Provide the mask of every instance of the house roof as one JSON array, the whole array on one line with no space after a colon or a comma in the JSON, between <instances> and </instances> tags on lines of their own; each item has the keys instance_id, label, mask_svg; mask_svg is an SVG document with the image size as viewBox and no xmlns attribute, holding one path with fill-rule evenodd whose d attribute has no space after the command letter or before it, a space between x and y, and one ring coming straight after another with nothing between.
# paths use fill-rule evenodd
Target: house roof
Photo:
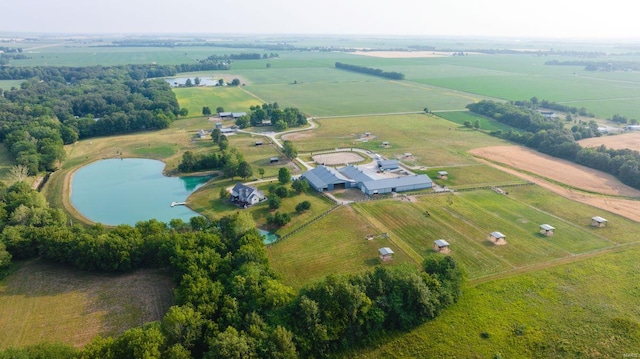
<instances>
[{"instance_id":1,"label":"house roof","mask_svg":"<svg viewBox=\"0 0 640 359\"><path fill-rule=\"evenodd\" d=\"M347 177L357 182L363 182L382 179L379 176L372 172L365 169L362 169L355 166L348 166L338 169L338 171Z\"/></svg>"},{"instance_id":2,"label":"house roof","mask_svg":"<svg viewBox=\"0 0 640 359\"><path fill-rule=\"evenodd\" d=\"M387 188L392 188L409 186L418 185L432 185L432 180L426 175L415 175L413 176L409 176L393 178L386 178L382 179L363 182L363 186L366 190L371 191L379 190Z\"/></svg>"},{"instance_id":3,"label":"house roof","mask_svg":"<svg viewBox=\"0 0 640 359\"><path fill-rule=\"evenodd\" d=\"M495 237L493 238L498 238L498 239L502 238L506 238L506 236L500 232L496 231L495 231L491 233L491 236Z\"/></svg>"},{"instance_id":4,"label":"house roof","mask_svg":"<svg viewBox=\"0 0 640 359\"><path fill-rule=\"evenodd\" d=\"M258 195L256 196L264 197L263 196L256 188L245 185L241 183L238 183L233 187L232 192L242 199L247 199L253 195Z\"/></svg>"},{"instance_id":5,"label":"house roof","mask_svg":"<svg viewBox=\"0 0 640 359\"><path fill-rule=\"evenodd\" d=\"M441 248L441 247L445 247L450 245L449 244L446 240L442 239L439 239L434 241L434 244Z\"/></svg>"},{"instance_id":6,"label":"house roof","mask_svg":"<svg viewBox=\"0 0 640 359\"><path fill-rule=\"evenodd\" d=\"M603 218L598 216L594 216L593 218L592 216L592 220L602 223L603 222L607 222L607 220Z\"/></svg>"},{"instance_id":7,"label":"house roof","mask_svg":"<svg viewBox=\"0 0 640 359\"><path fill-rule=\"evenodd\" d=\"M388 247L384 247L379 249L379 253L384 256L389 255L395 254L393 253L395 252Z\"/></svg>"},{"instance_id":8,"label":"house roof","mask_svg":"<svg viewBox=\"0 0 640 359\"><path fill-rule=\"evenodd\" d=\"M319 166L315 168L304 173L302 177L306 178L315 188L324 188L331 184L351 182L351 180L333 168L324 166Z\"/></svg>"},{"instance_id":9,"label":"house roof","mask_svg":"<svg viewBox=\"0 0 640 359\"><path fill-rule=\"evenodd\" d=\"M555 230L555 228L547 224L543 224L539 226L541 227L539 228L541 228L548 231L551 230Z\"/></svg>"}]
</instances>

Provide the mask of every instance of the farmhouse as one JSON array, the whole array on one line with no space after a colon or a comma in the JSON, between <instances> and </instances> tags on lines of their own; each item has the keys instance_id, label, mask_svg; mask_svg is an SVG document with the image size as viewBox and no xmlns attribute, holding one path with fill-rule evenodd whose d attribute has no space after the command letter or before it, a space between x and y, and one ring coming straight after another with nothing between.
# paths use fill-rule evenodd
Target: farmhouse
<instances>
[{"instance_id":1,"label":"farmhouse","mask_svg":"<svg viewBox=\"0 0 640 359\"><path fill-rule=\"evenodd\" d=\"M230 197L230 201L239 205L246 207L253 205L267 198L262 193L253 187L247 186L241 183L237 183L233 188Z\"/></svg>"},{"instance_id":2,"label":"farmhouse","mask_svg":"<svg viewBox=\"0 0 640 359\"><path fill-rule=\"evenodd\" d=\"M450 253L450 245L446 240L442 239L439 239L434 241L434 248L433 246L434 251L442 253Z\"/></svg>"},{"instance_id":3,"label":"farmhouse","mask_svg":"<svg viewBox=\"0 0 640 359\"><path fill-rule=\"evenodd\" d=\"M449 174L448 173L447 171L439 171L437 175L437 178L442 179L447 179Z\"/></svg>"},{"instance_id":4,"label":"farmhouse","mask_svg":"<svg viewBox=\"0 0 640 359\"><path fill-rule=\"evenodd\" d=\"M591 226L598 227L605 227L607 223L607 220L601 217L597 216L593 217L592 216Z\"/></svg>"},{"instance_id":5,"label":"farmhouse","mask_svg":"<svg viewBox=\"0 0 640 359\"><path fill-rule=\"evenodd\" d=\"M540 226L540 233L547 236L553 236L555 228L547 224L543 224L541 225Z\"/></svg>"},{"instance_id":6,"label":"farmhouse","mask_svg":"<svg viewBox=\"0 0 640 359\"><path fill-rule=\"evenodd\" d=\"M378 167L380 171L390 170L394 170L399 168L399 161L397 160L378 160L377 163L378 163Z\"/></svg>"},{"instance_id":7,"label":"farmhouse","mask_svg":"<svg viewBox=\"0 0 640 359\"><path fill-rule=\"evenodd\" d=\"M383 247L378 250L380 255L380 259L384 262L385 262L389 261L393 259L394 251L392 250L388 247Z\"/></svg>"},{"instance_id":8,"label":"farmhouse","mask_svg":"<svg viewBox=\"0 0 640 359\"><path fill-rule=\"evenodd\" d=\"M496 231L489 234L488 239L490 241L496 245L503 245L507 244L506 240L506 236L500 232Z\"/></svg>"}]
</instances>

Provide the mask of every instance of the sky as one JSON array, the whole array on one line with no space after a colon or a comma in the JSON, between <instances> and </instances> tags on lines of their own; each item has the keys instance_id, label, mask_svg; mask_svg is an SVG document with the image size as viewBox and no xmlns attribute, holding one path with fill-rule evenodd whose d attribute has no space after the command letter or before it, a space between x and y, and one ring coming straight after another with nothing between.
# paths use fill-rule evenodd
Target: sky
<instances>
[{"instance_id":1,"label":"sky","mask_svg":"<svg viewBox=\"0 0 640 359\"><path fill-rule=\"evenodd\" d=\"M0 33L137 33L160 34L183 33L239 34L335 34L376 35L461 36L484 36L546 38L640 39L640 21L636 20L637 14L635 2L630 0L587 1L581 0L538 0L534 1L504 0L232 0L118 0L98 1L76 0L0 0Z\"/></svg>"}]
</instances>

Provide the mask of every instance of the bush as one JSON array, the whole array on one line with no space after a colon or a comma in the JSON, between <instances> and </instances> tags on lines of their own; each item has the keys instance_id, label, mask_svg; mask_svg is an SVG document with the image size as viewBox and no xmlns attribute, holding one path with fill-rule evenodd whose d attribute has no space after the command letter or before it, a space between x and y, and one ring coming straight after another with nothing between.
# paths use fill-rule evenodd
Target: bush
<instances>
[{"instance_id":1,"label":"bush","mask_svg":"<svg viewBox=\"0 0 640 359\"><path fill-rule=\"evenodd\" d=\"M295 208L295 209L297 213L301 213L305 211L310 209L311 205L312 204L308 201L304 201L299 203L298 203Z\"/></svg>"},{"instance_id":2,"label":"bush","mask_svg":"<svg viewBox=\"0 0 640 359\"><path fill-rule=\"evenodd\" d=\"M280 208L281 204L281 198L277 196L271 196L268 201L269 207L271 209L276 209Z\"/></svg>"}]
</instances>

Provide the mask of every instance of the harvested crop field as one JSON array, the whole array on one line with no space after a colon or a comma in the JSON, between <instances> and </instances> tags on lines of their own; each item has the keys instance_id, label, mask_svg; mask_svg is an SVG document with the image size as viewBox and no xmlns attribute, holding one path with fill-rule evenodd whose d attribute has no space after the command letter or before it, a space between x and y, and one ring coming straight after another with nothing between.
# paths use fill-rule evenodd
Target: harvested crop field
<instances>
[{"instance_id":1,"label":"harvested crop field","mask_svg":"<svg viewBox=\"0 0 640 359\"><path fill-rule=\"evenodd\" d=\"M607 148L618 149L630 149L640 151L640 132L633 132L624 134L612 136L607 136L595 137L582 140L578 141L582 147L598 147L604 144Z\"/></svg>"},{"instance_id":2,"label":"harvested crop field","mask_svg":"<svg viewBox=\"0 0 640 359\"><path fill-rule=\"evenodd\" d=\"M479 160L486 164L534 183L557 194L569 199L603 209L635 221L640 222L640 201L594 195L570 188L548 181L536 176L527 174L519 170L484 160ZM504 163L509 166L529 171L531 170L516 165L513 160L509 163L502 162L496 158L490 158L489 156L492 152L487 150L491 148L481 148L470 151L478 156L493 161ZM518 147L514 146L512 153L517 158ZM535 171L538 175L545 176L542 171ZM568 184L573 186L575 181L569 181ZM589 169L585 169L585 171L594 172L599 172ZM551 180L558 181L558 179L548 176ZM533 154L540 156L548 157L534 152ZM581 166L568 163L568 164L577 167ZM578 176L578 172L574 172L574 176ZM579 177L574 179L580 181ZM561 160L554 161L565 162ZM522 161L523 164L528 161Z\"/></svg>"},{"instance_id":3,"label":"harvested crop field","mask_svg":"<svg viewBox=\"0 0 640 359\"><path fill-rule=\"evenodd\" d=\"M354 54L373 57L384 58L425 58L442 57L446 57L451 56L454 52L428 51L355 51Z\"/></svg>"},{"instance_id":4,"label":"harvested crop field","mask_svg":"<svg viewBox=\"0 0 640 359\"><path fill-rule=\"evenodd\" d=\"M608 195L640 198L640 191L627 186L611 175L566 161L542 154L524 147L516 146L495 146L475 149L468 151L475 156L507 165L555 181L586 191Z\"/></svg>"},{"instance_id":5,"label":"harvested crop field","mask_svg":"<svg viewBox=\"0 0 640 359\"><path fill-rule=\"evenodd\" d=\"M337 153L332 153L316 155L312 157L315 162L319 164L330 165L337 165L360 162L364 160L364 158L358 154L353 152L335 152Z\"/></svg>"}]
</instances>

